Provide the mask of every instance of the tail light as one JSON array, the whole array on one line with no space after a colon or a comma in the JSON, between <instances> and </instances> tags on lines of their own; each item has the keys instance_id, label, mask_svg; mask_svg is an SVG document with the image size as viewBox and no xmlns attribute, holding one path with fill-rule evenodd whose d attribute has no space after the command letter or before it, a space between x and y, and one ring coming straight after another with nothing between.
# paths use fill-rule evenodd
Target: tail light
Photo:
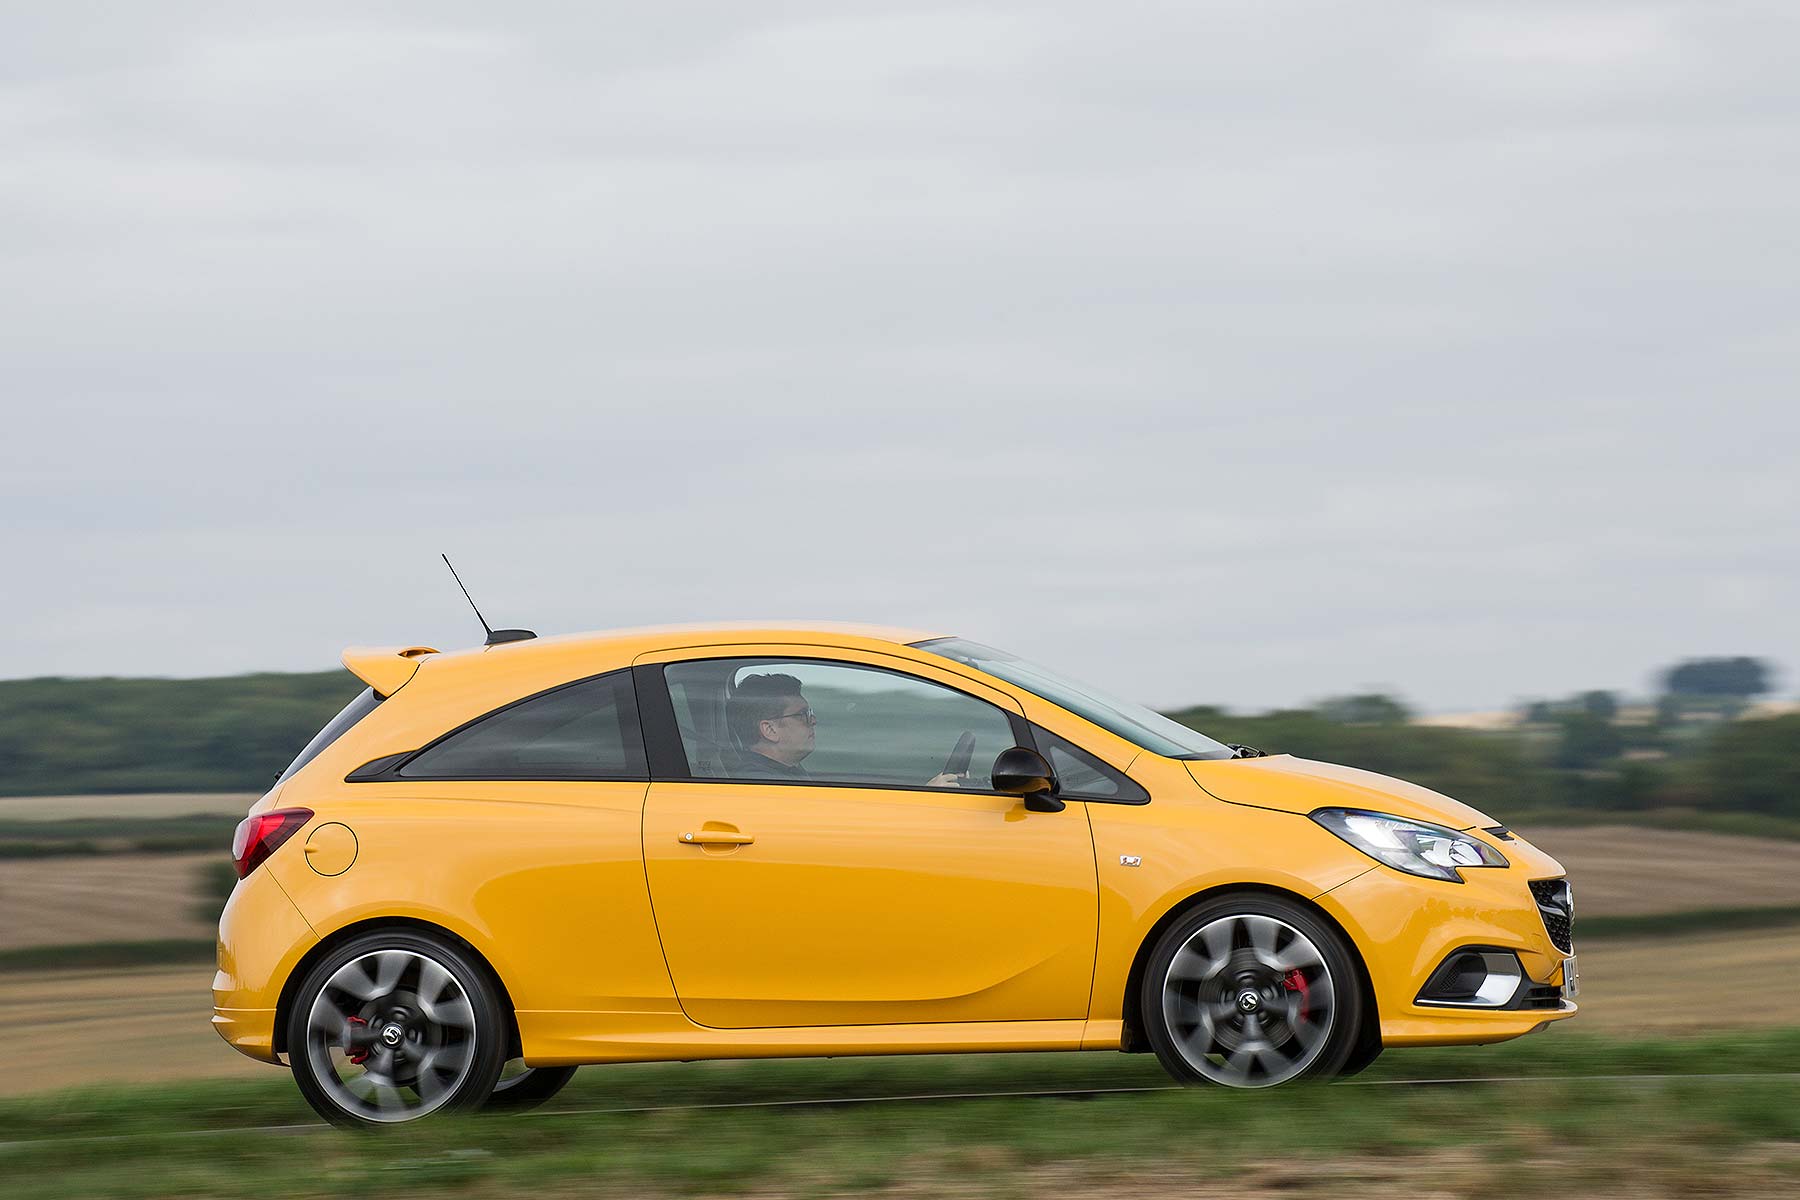
<instances>
[{"instance_id":1,"label":"tail light","mask_svg":"<svg viewBox=\"0 0 1800 1200\"><path fill-rule=\"evenodd\" d=\"M240 879L249 874L313 817L313 812L303 807L273 810L249 816L237 826L233 837L232 854L237 874Z\"/></svg>"}]
</instances>

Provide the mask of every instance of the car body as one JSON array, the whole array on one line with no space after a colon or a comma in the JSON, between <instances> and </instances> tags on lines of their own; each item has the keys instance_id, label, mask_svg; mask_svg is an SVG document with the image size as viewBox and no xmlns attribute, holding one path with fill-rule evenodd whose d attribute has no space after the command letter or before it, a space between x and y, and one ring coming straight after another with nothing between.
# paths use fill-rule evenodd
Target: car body
<instances>
[{"instance_id":1,"label":"car body","mask_svg":"<svg viewBox=\"0 0 1800 1200\"><path fill-rule=\"evenodd\" d=\"M1574 1015L1572 964L1564 871L1553 859L1485 815L1433 791L1368 772L1279 755L1244 757L1198 736L1169 743L1095 694L972 643L879 626L664 627L515 641L445 654L423 646L348 650L344 663L370 686L255 805L240 834L240 880L220 919L214 1026L235 1049L268 1063L297 1058L295 1009L325 985L308 979L329 965L352 984L317 1006L355 1036L321 1033L320 1059L364 1056L384 1017L360 1000L384 973L450 970L503 1055L540 1070L625 1061L979 1051L1172 1049L1149 995L1163 979L1170 1022L1202 1001L1178 996L1180 961L1212 944L1180 925L1233 902L1250 916L1204 935L1227 947L1205 973L1241 959L1265 991L1209 992L1205 1004L1275 1005L1247 1017L1268 1037L1281 1009L1299 1030L1326 1001L1306 999L1330 975L1332 1070L1355 1069L1384 1047L1502 1041ZM1429 879L1384 864L1314 813L1387 837L1373 813L1399 818L1402 835L1473 861ZM744 776L744 730L766 750L787 722L816 726L815 771L786 779ZM747 697L766 680L804 678L812 696L786 708L745 727ZM999 753L1016 742L1049 767L1031 793L1000 791ZM381 936L404 932L457 958L393 970ZM1190 1056L1199 1076L1256 1087L1280 1073L1244 1051L1248 1075ZM937 754L962 751L957 725L977 747L964 774L928 774ZM422 1026L432 1002L415 973L397 1010ZM385 1112L370 1099L367 1111L323 1113L345 1121L410 1119L421 1105ZM1458 832L1454 844L1409 831L1411 821ZM1294 968L1309 940L1333 951ZM360 967L326 961L371 946Z\"/></svg>"}]
</instances>

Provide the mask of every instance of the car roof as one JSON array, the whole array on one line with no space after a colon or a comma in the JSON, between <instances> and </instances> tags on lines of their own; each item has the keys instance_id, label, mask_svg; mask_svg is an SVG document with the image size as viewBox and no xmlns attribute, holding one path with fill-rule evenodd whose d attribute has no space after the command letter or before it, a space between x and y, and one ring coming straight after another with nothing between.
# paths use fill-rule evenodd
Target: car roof
<instances>
[{"instance_id":1,"label":"car roof","mask_svg":"<svg viewBox=\"0 0 1800 1200\"><path fill-rule=\"evenodd\" d=\"M746 621L722 623L674 624L566 634L442 652L426 646L350 647L343 654L344 665L381 693L389 694L410 679L415 670L428 666L434 676L447 671L483 673L490 668L510 674L534 664L547 668L564 661L625 666L642 654L685 647L747 645L782 643L868 649L892 648L946 635L926 630L870 624L838 622Z\"/></svg>"}]
</instances>

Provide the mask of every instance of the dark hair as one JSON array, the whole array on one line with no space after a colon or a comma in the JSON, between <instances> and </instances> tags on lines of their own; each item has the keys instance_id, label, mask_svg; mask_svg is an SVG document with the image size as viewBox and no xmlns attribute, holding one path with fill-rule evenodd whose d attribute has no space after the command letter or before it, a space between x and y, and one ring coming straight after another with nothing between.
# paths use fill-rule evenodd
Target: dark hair
<instances>
[{"instance_id":1,"label":"dark hair","mask_svg":"<svg viewBox=\"0 0 1800 1200\"><path fill-rule=\"evenodd\" d=\"M790 674L752 674L739 681L727 704L727 724L732 735L745 750L754 747L761 739L760 722L780 717L789 699L801 697L801 681Z\"/></svg>"}]
</instances>

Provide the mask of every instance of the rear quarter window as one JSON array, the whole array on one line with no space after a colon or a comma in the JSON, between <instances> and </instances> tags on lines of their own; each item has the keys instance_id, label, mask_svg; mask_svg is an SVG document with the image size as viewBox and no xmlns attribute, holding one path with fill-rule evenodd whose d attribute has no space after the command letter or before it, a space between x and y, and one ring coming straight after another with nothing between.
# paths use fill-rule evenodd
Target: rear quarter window
<instances>
[{"instance_id":1,"label":"rear quarter window","mask_svg":"<svg viewBox=\"0 0 1800 1200\"><path fill-rule=\"evenodd\" d=\"M551 689L488 714L436 741L399 767L397 774L402 779L583 780L647 780L648 774L630 672L624 670Z\"/></svg>"},{"instance_id":2,"label":"rear quarter window","mask_svg":"<svg viewBox=\"0 0 1800 1200\"><path fill-rule=\"evenodd\" d=\"M277 780L277 784L284 782L305 766L375 709L384 699L369 687L353 699L313 737Z\"/></svg>"}]
</instances>

